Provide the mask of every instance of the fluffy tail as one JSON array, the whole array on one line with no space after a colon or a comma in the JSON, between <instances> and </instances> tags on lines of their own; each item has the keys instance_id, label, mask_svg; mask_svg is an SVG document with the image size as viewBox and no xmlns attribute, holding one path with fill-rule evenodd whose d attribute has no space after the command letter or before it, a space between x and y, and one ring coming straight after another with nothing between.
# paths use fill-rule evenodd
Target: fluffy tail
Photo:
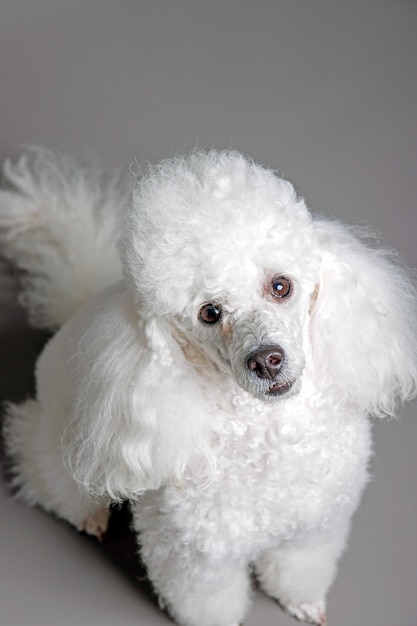
<instances>
[{"instance_id":1,"label":"fluffy tail","mask_svg":"<svg viewBox=\"0 0 417 626\"><path fill-rule=\"evenodd\" d=\"M0 252L17 269L21 282L21 302L28 311L31 323L42 328L55 329L61 325L86 301L122 277L121 265L116 251L116 242L127 185L123 187L121 174L109 176L101 168L91 164L84 169L70 157L55 153L46 148L30 147L14 162L6 161L3 168L3 186L0 190Z\"/></svg>"}]
</instances>

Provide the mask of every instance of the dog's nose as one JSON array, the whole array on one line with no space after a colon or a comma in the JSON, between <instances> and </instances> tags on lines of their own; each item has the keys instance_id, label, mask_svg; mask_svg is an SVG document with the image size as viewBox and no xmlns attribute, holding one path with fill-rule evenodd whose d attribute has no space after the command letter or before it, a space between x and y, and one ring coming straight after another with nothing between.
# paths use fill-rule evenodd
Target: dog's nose
<instances>
[{"instance_id":1,"label":"dog's nose","mask_svg":"<svg viewBox=\"0 0 417 626\"><path fill-rule=\"evenodd\" d=\"M255 372L259 378L273 380L277 377L281 369L284 359L285 354L283 350L280 346L277 345L273 346L267 347L255 352L248 357L247 362L247 366L249 370Z\"/></svg>"}]
</instances>

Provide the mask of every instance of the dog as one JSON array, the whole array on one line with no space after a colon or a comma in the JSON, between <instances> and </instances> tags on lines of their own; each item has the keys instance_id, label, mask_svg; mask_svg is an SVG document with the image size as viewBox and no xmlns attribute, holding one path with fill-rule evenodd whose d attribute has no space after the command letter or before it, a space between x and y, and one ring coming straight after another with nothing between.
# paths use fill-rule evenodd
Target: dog
<instances>
[{"instance_id":1,"label":"dog","mask_svg":"<svg viewBox=\"0 0 417 626\"><path fill-rule=\"evenodd\" d=\"M234 150L195 151L137 169L128 183L122 175L108 176L94 164L83 169L71 158L40 148L29 148L17 160L4 163L4 187L0 194L0 239L2 255L16 267L21 279L21 299L33 324L56 332L37 361L37 398L8 406L4 429L7 454L12 467L11 487L21 500L41 507L100 539L105 534L111 504L129 500L139 552L161 604L181 626L236 626L242 623L251 603L251 578L291 616L317 626L326 625L326 597L347 539L351 519L367 482L371 448L370 417L393 416L398 406L416 395L417 370L416 291L408 270L368 232L311 213L290 182Z\"/></svg>"}]
</instances>

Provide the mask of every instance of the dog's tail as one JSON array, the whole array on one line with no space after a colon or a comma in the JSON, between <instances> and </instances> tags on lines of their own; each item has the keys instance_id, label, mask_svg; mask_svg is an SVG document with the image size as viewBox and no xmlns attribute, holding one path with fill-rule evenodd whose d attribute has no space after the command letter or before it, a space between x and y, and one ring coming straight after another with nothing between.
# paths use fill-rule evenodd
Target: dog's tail
<instances>
[{"instance_id":1,"label":"dog's tail","mask_svg":"<svg viewBox=\"0 0 417 626\"><path fill-rule=\"evenodd\" d=\"M2 256L16 268L21 284L21 302L28 311L31 323L41 328L56 329L86 301L122 277L121 265L116 250L116 243L122 211L126 198L121 174L108 175L101 167L91 163L83 168L73 159L45 148L30 147L14 162L6 161L3 168L3 184L0 190L0 249Z\"/></svg>"}]
</instances>

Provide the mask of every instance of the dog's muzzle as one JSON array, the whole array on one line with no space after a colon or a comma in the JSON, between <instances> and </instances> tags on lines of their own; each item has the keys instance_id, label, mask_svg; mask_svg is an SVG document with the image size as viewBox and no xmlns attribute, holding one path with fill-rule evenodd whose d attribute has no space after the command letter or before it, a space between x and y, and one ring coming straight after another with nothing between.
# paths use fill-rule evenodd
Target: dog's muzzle
<instances>
[{"instance_id":1,"label":"dog's muzzle","mask_svg":"<svg viewBox=\"0 0 417 626\"><path fill-rule=\"evenodd\" d=\"M295 381L290 381L283 375L285 366L285 351L278 345L265 346L250 354L246 361L246 365L251 374L255 376L262 381L265 388L266 395L273 396L279 396L289 392Z\"/></svg>"}]
</instances>

